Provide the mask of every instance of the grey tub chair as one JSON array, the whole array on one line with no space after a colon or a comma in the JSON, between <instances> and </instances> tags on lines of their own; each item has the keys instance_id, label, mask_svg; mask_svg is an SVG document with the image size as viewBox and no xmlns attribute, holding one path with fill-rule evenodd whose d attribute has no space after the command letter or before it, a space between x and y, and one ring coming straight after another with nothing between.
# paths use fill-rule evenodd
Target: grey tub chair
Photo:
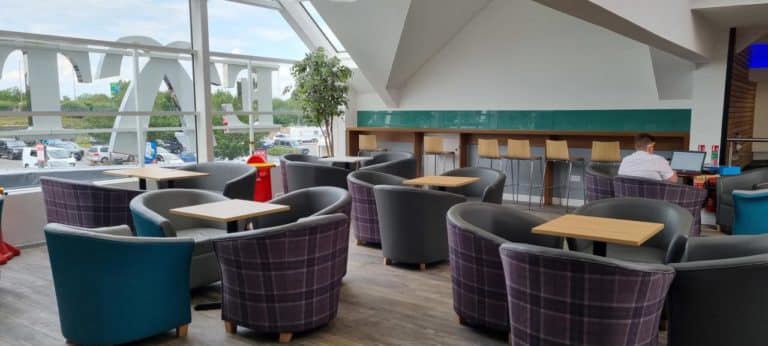
<instances>
[{"instance_id":1,"label":"grey tub chair","mask_svg":"<svg viewBox=\"0 0 768 346\"><path fill-rule=\"evenodd\" d=\"M445 191L463 195L467 197L469 201L477 201L500 204L502 203L503 197L504 187L506 176L503 172L491 168L479 167L465 167L448 171L442 174L445 176L453 176L476 177L480 178L480 181L464 186L455 188L446 188Z\"/></svg>"},{"instance_id":2,"label":"grey tub chair","mask_svg":"<svg viewBox=\"0 0 768 346\"><path fill-rule=\"evenodd\" d=\"M188 179L183 179L174 181L174 188L195 189L205 190L220 193L229 198L236 199L253 200L254 190L257 175L257 171L255 168L243 163L219 162L204 162L180 167L182 170L198 172L209 173L209 175Z\"/></svg>"},{"instance_id":3,"label":"grey tub chair","mask_svg":"<svg viewBox=\"0 0 768 346\"><path fill-rule=\"evenodd\" d=\"M546 221L537 216L500 205L477 202L467 202L453 206L447 213L448 237L454 310L463 324L503 331L509 331L509 324L505 283L499 248L503 244L509 242L519 242L554 248L562 248L562 237L533 234L530 229Z\"/></svg>"},{"instance_id":4,"label":"grey tub chair","mask_svg":"<svg viewBox=\"0 0 768 346\"><path fill-rule=\"evenodd\" d=\"M322 215L328 215L336 213L341 213L349 217L352 200L348 191L340 188L328 186L320 186L296 190L273 199L269 203L288 205L291 209L286 212L271 214L258 217L253 220L253 228L258 229L277 226L295 222L303 218Z\"/></svg>"},{"instance_id":5,"label":"grey tub chair","mask_svg":"<svg viewBox=\"0 0 768 346\"><path fill-rule=\"evenodd\" d=\"M346 176L351 172L342 168L317 163L309 162L287 161L285 167L288 191L293 191L305 188L319 186L332 186L347 189Z\"/></svg>"},{"instance_id":6,"label":"grey tub chair","mask_svg":"<svg viewBox=\"0 0 768 346\"><path fill-rule=\"evenodd\" d=\"M201 287L220 280L218 265L210 239L227 234L226 226L220 223L177 215L169 213L169 209L218 201L229 199L217 193L200 190L178 189L166 189L143 193L132 200L130 206L134 221L136 235L144 237L164 237L193 238L195 242L190 269L190 288Z\"/></svg>"},{"instance_id":7,"label":"grey tub chair","mask_svg":"<svg viewBox=\"0 0 768 346\"><path fill-rule=\"evenodd\" d=\"M768 235L744 236L729 237L693 238L689 240L683 263L671 264L677 273L669 292L668 303L669 319L668 346L690 345L704 346L727 345L753 346L764 345L768 339L768 328L764 325L768 317L768 299L765 294L768 289Z\"/></svg>"},{"instance_id":8,"label":"grey tub chair","mask_svg":"<svg viewBox=\"0 0 768 346\"><path fill-rule=\"evenodd\" d=\"M413 155L413 154L405 152L387 152L374 155L372 159L363 162L363 166L360 170L372 171L394 175L407 179L415 178L418 175L417 162Z\"/></svg>"},{"instance_id":9,"label":"grey tub chair","mask_svg":"<svg viewBox=\"0 0 768 346\"><path fill-rule=\"evenodd\" d=\"M586 202L590 202L602 199L615 197L613 182L613 178L618 175L618 170L619 166L614 164L598 163L593 162L586 165L584 180L585 180Z\"/></svg>"},{"instance_id":10,"label":"grey tub chair","mask_svg":"<svg viewBox=\"0 0 768 346\"><path fill-rule=\"evenodd\" d=\"M373 188L377 206L382 249L386 264L393 262L398 262L419 264L421 270L427 269L425 264L447 260L448 256L448 244L446 230L446 213L453 205L466 201L464 196L447 192L426 190L401 186L380 185Z\"/></svg>"},{"instance_id":11,"label":"grey tub chair","mask_svg":"<svg viewBox=\"0 0 768 346\"><path fill-rule=\"evenodd\" d=\"M581 215L660 223L664 224L664 229L639 247L613 244L607 244L607 257L631 261L650 263L668 263L679 262L684 252L688 231L694 219L688 211L672 203L655 200L639 198L611 198L591 202L575 211L575 213ZM570 240L569 247L582 252L592 252L591 241L577 241Z\"/></svg>"},{"instance_id":12,"label":"grey tub chair","mask_svg":"<svg viewBox=\"0 0 768 346\"><path fill-rule=\"evenodd\" d=\"M286 193L290 192L288 185L286 163L295 161L298 162L314 162L319 163L318 160L319 158L317 156L301 154L285 154L279 158L280 163L281 179L282 180L283 192Z\"/></svg>"},{"instance_id":13,"label":"grey tub chair","mask_svg":"<svg viewBox=\"0 0 768 346\"><path fill-rule=\"evenodd\" d=\"M734 204L732 194L733 190L751 190L756 188L760 188L759 185L768 182L768 168L760 168L744 172L744 173L738 176L724 176L719 178L717 184L717 194L716 221L721 230L727 234L731 234L731 228L733 223L734 211Z\"/></svg>"}]
</instances>

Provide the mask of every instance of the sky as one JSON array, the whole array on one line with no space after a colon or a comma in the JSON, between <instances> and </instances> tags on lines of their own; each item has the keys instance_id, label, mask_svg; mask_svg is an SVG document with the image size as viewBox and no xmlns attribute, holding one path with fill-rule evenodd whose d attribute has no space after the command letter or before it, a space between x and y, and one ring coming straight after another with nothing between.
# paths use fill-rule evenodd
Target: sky
<instances>
[{"instance_id":1,"label":"sky","mask_svg":"<svg viewBox=\"0 0 768 346\"><path fill-rule=\"evenodd\" d=\"M3 0L3 19L0 23L0 30L78 37L111 41L126 36L148 36L163 44L178 41L190 42L188 0L77 0L75 7L71 1L49 0ZM209 0L209 44L212 51L292 59L301 59L309 50L278 11L221 0ZM67 59L59 55L59 80L61 95L71 97L76 93L109 93L109 83L119 79L131 80L130 59L125 59L120 77L86 83L76 83L72 68ZM21 85L21 53L17 51L9 56L2 67L3 73L0 79L0 90ZM288 65L284 65L273 77L273 96L285 98L281 91L292 84ZM91 69L95 73L101 54L91 53Z\"/></svg>"}]
</instances>

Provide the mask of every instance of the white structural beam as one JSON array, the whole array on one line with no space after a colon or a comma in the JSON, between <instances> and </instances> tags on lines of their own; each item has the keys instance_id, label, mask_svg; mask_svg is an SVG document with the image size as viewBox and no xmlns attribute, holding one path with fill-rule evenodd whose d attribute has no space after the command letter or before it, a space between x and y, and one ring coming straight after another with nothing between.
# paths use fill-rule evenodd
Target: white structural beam
<instances>
[{"instance_id":1,"label":"white structural beam","mask_svg":"<svg viewBox=\"0 0 768 346\"><path fill-rule=\"evenodd\" d=\"M541 4L612 31L637 41L695 63L705 63L709 61L711 56L716 54L708 22L693 15L688 0L646 0L642 1L628 0L534 0Z\"/></svg>"},{"instance_id":2,"label":"white structural beam","mask_svg":"<svg viewBox=\"0 0 768 346\"><path fill-rule=\"evenodd\" d=\"M29 48L25 50L24 55L26 63L26 70L30 92L31 106L31 110L38 111L56 111L60 110L60 96L58 72L57 53L55 50L47 49ZM45 117L41 117L33 116L33 124L32 129L58 129L62 128L62 123L61 118Z\"/></svg>"},{"instance_id":3,"label":"white structural beam","mask_svg":"<svg viewBox=\"0 0 768 346\"><path fill-rule=\"evenodd\" d=\"M189 0L192 46L195 52L192 63L194 79L195 108L198 113L196 131L198 161L203 162L213 161L215 157L213 148L214 144L212 117L212 111L210 87L210 59L208 25L207 0Z\"/></svg>"}]
</instances>

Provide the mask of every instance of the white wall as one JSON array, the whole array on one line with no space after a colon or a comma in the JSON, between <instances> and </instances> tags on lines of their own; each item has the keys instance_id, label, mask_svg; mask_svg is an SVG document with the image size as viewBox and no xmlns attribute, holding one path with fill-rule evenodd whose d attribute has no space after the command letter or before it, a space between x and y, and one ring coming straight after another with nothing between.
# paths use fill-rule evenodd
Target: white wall
<instances>
[{"instance_id":1,"label":"white wall","mask_svg":"<svg viewBox=\"0 0 768 346\"><path fill-rule=\"evenodd\" d=\"M711 63L699 66L687 64L671 64L664 67L664 74L672 73L690 80L692 91L674 94L681 98L692 94L692 99L660 100L649 47L608 30L530 1L495 0L474 18L451 41L408 80L401 90L399 109L505 109L509 110L554 109L692 108L691 148L700 143L717 144L720 140L728 31L724 30L717 36L717 53ZM371 110L386 109L386 105L371 93L357 95L356 109Z\"/></svg>"},{"instance_id":2,"label":"white wall","mask_svg":"<svg viewBox=\"0 0 768 346\"><path fill-rule=\"evenodd\" d=\"M690 101L659 101L648 47L596 26L582 21L533 2L496 0L490 4L438 53L429 60L407 83L401 90L399 107L407 109L538 109L690 107ZM359 109L377 109L382 103L361 98L357 103Z\"/></svg>"}]
</instances>

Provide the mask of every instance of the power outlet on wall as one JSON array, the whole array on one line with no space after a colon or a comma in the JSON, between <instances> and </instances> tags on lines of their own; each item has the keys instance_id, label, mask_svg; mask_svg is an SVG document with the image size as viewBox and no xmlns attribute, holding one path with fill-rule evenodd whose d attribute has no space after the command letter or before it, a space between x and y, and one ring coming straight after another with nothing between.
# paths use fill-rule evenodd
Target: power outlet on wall
<instances>
[{"instance_id":1,"label":"power outlet on wall","mask_svg":"<svg viewBox=\"0 0 768 346\"><path fill-rule=\"evenodd\" d=\"M581 180L581 176L577 175L571 175L570 177L570 181L573 182L580 182Z\"/></svg>"}]
</instances>

